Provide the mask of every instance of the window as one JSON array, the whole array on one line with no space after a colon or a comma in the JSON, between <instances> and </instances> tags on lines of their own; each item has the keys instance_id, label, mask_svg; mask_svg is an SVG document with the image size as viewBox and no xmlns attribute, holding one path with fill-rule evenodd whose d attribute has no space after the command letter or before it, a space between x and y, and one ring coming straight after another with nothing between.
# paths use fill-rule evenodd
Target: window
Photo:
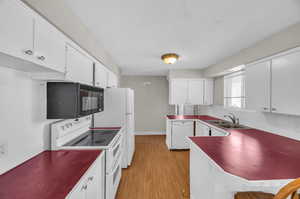
<instances>
[{"instance_id":1,"label":"window","mask_svg":"<svg viewBox=\"0 0 300 199\"><path fill-rule=\"evenodd\" d=\"M244 71L240 71L226 76L224 76L224 105L225 107L236 108L244 108L245 106L245 80Z\"/></svg>"}]
</instances>

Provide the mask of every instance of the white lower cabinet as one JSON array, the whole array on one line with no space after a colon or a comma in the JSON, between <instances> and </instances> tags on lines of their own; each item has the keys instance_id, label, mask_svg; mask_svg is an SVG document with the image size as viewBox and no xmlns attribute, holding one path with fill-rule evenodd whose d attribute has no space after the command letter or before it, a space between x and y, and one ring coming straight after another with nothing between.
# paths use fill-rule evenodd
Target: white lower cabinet
<instances>
[{"instance_id":1,"label":"white lower cabinet","mask_svg":"<svg viewBox=\"0 0 300 199\"><path fill-rule=\"evenodd\" d=\"M104 199L105 189L105 184L104 186L105 181L104 152L102 152L102 153L84 175L77 184L66 198L67 199Z\"/></svg>"},{"instance_id":2,"label":"white lower cabinet","mask_svg":"<svg viewBox=\"0 0 300 199\"><path fill-rule=\"evenodd\" d=\"M216 128L211 127L207 125L202 122L197 121L196 123L196 127L195 134L197 136L227 136L228 134L227 132L220 130Z\"/></svg>"},{"instance_id":3,"label":"white lower cabinet","mask_svg":"<svg viewBox=\"0 0 300 199\"><path fill-rule=\"evenodd\" d=\"M166 133L170 135L167 135L170 143L169 145L169 149L189 149L189 143L187 137L194 136L194 121L189 121L183 120L185 121L171 121L171 127L170 132L168 132Z\"/></svg>"},{"instance_id":4,"label":"white lower cabinet","mask_svg":"<svg viewBox=\"0 0 300 199\"><path fill-rule=\"evenodd\" d=\"M213 178L214 174L212 172L212 166L205 156L204 153L201 153L194 144L191 144L190 157L190 193L191 199L212 199L213 191L213 187L212 185L214 180Z\"/></svg>"},{"instance_id":5,"label":"white lower cabinet","mask_svg":"<svg viewBox=\"0 0 300 199\"><path fill-rule=\"evenodd\" d=\"M166 144L169 150L171 147L171 139L172 139L171 135L172 129L172 120L167 119L166 122Z\"/></svg>"},{"instance_id":6,"label":"white lower cabinet","mask_svg":"<svg viewBox=\"0 0 300 199\"><path fill-rule=\"evenodd\" d=\"M229 134L225 132L214 128L211 128L210 131L210 136L226 136Z\"/></svg>"},{"instance_id":7,"label":"white lower cabinet","mask_svg":"<svg viewBox=\"0 0 300 199\"><path fill-rule=\"evenodd\" d=\"M206 125L201 122L197 121L196 123L196 127L195 134L197 136L210 136L210 127Z\"/></svg>"}]
</instances>

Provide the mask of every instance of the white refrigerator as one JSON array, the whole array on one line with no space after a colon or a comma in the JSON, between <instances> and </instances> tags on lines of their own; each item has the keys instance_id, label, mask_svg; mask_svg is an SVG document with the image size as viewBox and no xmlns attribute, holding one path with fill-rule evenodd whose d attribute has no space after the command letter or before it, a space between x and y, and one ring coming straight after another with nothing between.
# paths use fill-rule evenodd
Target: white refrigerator
<instances>
[{"instance_id":1,"label":"white refrigerator","mask_svg":"<svg viewBox=\"0 0 300 199\"><path fill-rule=\"evenodd\" d=\"M93 127L125 127L125 135L123 141L124 151L123 156L122 167L126 168L131 165L135 149L135 132L134 128L135 124L134 119L134 91L129 88L109 88L104 91L104 111L96 114L94 114L94 122Z\"/></svg>"}]
</instances>

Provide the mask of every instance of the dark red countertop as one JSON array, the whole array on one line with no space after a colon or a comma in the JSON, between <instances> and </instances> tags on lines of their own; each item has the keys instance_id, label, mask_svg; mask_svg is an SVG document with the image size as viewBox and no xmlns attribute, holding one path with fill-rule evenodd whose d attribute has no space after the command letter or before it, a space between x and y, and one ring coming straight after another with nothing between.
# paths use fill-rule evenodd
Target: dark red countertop
<instances>
[{"instance_id":1,"label":"dark red countertop","mask_svg":"<svg viewBox=\"0 0 300 199\"><path fill-rule=\"evenodd\" d=\"M100 154L102 150L62 150L60 151L47 151L43 152L13 169L1 175L0 176L0 198L3 199L64 199Z\"/></svg>"},{"instance_id":2,"label":"dark red countertop","mask_svg":"<svg viewBox=\"0 0 300 199\"><path fill-rule=\"evenodd\" d=\"M218 165L225 171L231 174L250 180L264 180L287 179L294 179L300 177L300 171L299 167L300 163L300 141L256 129L229 129L225 130L231 134L229 136L221 137L191 137L190 139Z\"/></svg>"}]
</instances>

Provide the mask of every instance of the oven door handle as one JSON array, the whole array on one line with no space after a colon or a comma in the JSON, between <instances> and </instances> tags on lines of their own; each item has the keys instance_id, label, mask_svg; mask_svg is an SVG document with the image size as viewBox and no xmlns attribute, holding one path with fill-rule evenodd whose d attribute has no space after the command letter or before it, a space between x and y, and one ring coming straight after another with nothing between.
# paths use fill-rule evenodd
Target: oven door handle
<instances>
[{"instance_id":1,"label":"oven door handle","mask_svg":"<svg viewBox=\"0 0 300 199\"><path fill-rule=\"evenodd\" d=\"M116 139L116 140L112 145L113 150L118 144L118 143L122 143L120 141L122 137L121 133Z\"/></svg>"},{"instance_id":2,"label":"oven door handle","mask_svg":"<svg viewBox=\"0 0 300 199\"><path fill-rule=\"evenodd\" d=\"M115 160L115 161L112 168L112 172L114 173L116 169L121 162L122 160L121 161L122 158L121 153L119 153L116 159Z\"/></svg>"}]
</instances>

